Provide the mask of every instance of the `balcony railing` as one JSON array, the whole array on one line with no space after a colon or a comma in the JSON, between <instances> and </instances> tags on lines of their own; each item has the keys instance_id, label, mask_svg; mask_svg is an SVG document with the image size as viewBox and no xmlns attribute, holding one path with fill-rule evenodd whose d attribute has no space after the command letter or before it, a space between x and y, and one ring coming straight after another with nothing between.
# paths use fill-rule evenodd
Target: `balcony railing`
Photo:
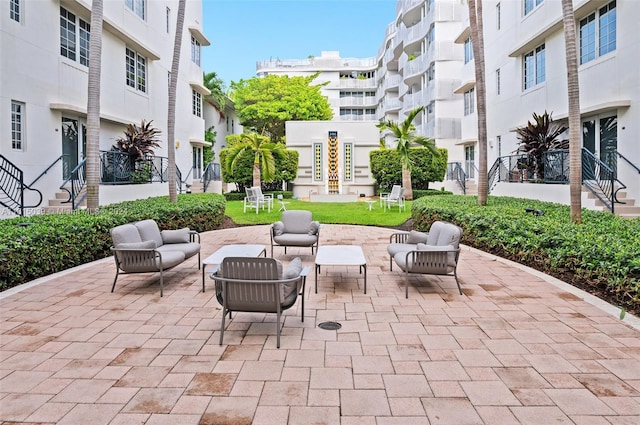
<instances>
[{"instance_id":1,"label":"balcony railing","mask_svg":"<svg viewBox=\"0 0 640 425\"><path fill-rule=\"evenodd\" d=\"M100 158L101 184L135 184L159 182L166 182L168 177L168 158L157 156L149 156L139 159L133 159L128 153L116 151L100 151Z\"/></svg>"}]
</instances>

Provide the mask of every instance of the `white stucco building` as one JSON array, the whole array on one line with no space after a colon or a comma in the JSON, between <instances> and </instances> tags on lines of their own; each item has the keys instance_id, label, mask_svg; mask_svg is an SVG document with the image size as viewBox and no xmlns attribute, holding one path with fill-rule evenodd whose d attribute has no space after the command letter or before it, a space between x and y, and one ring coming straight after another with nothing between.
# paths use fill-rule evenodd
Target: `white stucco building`
<instances>
[{"instance_id":1,"label":"white stucco building","mask_svg":"<svg viewBox=\"0 0 640 425\"><path fill-rule=\"evenodd\" d=\"M91 0L61 0L49 1L9 0L3 3L0 18L0 117L0 155L23 171L25 184L29 184L51 165L45 176L32 186L42 192L45 205L84 156L85 143ZM128 124L153 120L153 126L161 130L162 146L155 151L155 156L166 157L169 148L175 150L177 165L185 179L193 164L194 149L203 146L205 123L203 115L203 97L210 92L202 85L201 48L210 44L202 30L202 1L187 0L177 90L175 146L167 146L167 112L169 75L171 67L178 5L178 0L123 0L104 2L104 18L102 46L101 105L101 123L100 150L109 150ZM166 182L143 185L100 185L100 204L106 204L118 200L168 194ZM33 200L25 199L27 205Z\"/></svg>"}]
</instances>

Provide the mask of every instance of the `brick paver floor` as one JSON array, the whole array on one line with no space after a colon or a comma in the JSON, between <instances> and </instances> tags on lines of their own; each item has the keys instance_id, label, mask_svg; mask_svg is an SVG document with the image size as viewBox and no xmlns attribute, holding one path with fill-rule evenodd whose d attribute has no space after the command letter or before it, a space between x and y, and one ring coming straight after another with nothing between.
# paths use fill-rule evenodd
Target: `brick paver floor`
<instances>
[{"instance_id":1,"label":"brick paver floor","mask_svg":"<svg viewBox=\"0 0 640 425\"><path fill-rule=\"evenodd\" d=\"M465 295L459 295L453 277L426 276L411 278L409 298L405 300L402 271L389 271L386 247L392 230L372 227L324 225L320 243L361 245L368 263L368 292L363 294L363 278L357 267L323 267L317 295L313 290L313 271L307 281L304 323L300 319L299 303L284 314L281 349L276 349L274 315L237 313L228 325L223 346L218 345L221 312L209 278L203 294L196 256L165 275L165 297L159 297L158 275L121 275L114 293L109 292L116 269L112 258L96 262L0 293L0 420L5 423L74 424L339 424L343 425L460 424L640 424L640 325L633 315L620 322L614 309L587 302L591 297L557 283L555 279L463 246L458 271ZM229 243L269 243L267 225L213 231L202 234L204 256ZM299 255L309 266L314 262L309 248L275 248L275 256L285 263ZM342 323L340 330L323 330L316 326L325 320Z\"/></svg>"}]
</instances>

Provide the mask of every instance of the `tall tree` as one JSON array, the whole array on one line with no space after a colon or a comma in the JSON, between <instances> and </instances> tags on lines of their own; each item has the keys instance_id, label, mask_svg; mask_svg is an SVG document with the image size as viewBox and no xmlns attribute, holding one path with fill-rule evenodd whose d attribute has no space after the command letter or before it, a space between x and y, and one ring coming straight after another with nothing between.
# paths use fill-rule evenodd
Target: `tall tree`
<instances>
[{"instance_id":1,"label":"tall tree","mask_svg":"<svg viewBox=\"0 0 640 425\"><path fill-rule=\"evenodd\" d=\"M563 22L565 41L568 88L569 139L570 171L570 215L573 222L578 223L582 222L581 213L582 171L581 151L582 141L580 111L578 65L576 42L576 35L575 20L572 0L562 0Z\"/></svg>"},{"instance_id":2,"label":"tall tree","mask_svg":"<svg viewBox=\"0 0 640 425\"><path fill-rule=\"evenodd\" d=\"M168 93L168 108L167 131L168 171L169 198L170 202L177 202L176 166L175 155L175 130L176 108L176 98L177 84L180 60L180 56L183 34L183 30L185 14L186 0L179 0L178 6L176 30L174 41L174 47L169 88Z\"/></svg>"},{"instance_id":3,"label":"tall tree","mask_svg":"<svg viewBox=\"0 0 640 425\"><path fill-rule=\"evenodd\" d=\"M397 144L396 149L398 153L402 167L402 185L405 191L404 193L407 200L412 200L413 198L411 175L412 163L410 156L410 148L415 145L419 145L428 148L434 156L439 156L440 154L435 145L434 140L421 135L417 135L413 121L417 115L424 111L424 106L419 106L411 111L405 120L400 123L395 122L392 120L382 120L377 126L381 131L390 130L394 137Z\"/></svg>"},{"instance_id":4,"label":"tall tree","mask_svg":"<svg viewBox=\"0 0 640 425\"><path fill-rule=\"evenodd\" d=\"M224 82L217 74L216 72L211 72L207 73L203 73L203 84L206 88L210 90L211 94L209 96L215 100L220 108L223 109L225 104L226 98L226 90Z\"/></svg>"},{"instance_id":5,"label":"tall tree","mask_svg":"<svg viewBox=\"0 0 640 425\"><path fill-rule=\"evenodd\" d=\"M486 205L488 193L487 140L486 113L486 95L485 72L484 44L483 33L482 0L468 0L468 4L470 23L472 44L474 56L475 75L476 81L475 87L477 111L478 145L478 205Z\"/></svg>"},{"instance_id":6,"label":"tall tree","mask_svg":"<svg viewBox=\"0 0 640 425\"><path fill-rule=\"evenodd\" d=\"M228 149L228 152L225 160L227 169L233 171L242 155L246 152L251 152L254 158L253 163L253 186L261 186L261 180L263 179L268 182L273 181L275 174L275 163L274 154L278 156L283 156L283 145L279 143L274 143L270 141L268 137L262 136L254 132L250 133L245 133L241 135L241 143L234 145Z\"/></svg>"},{"instance_id":7,"label":"tall tree","mask_svg":"<svg viewBox=\"0 0 640 425\"><path fill-rule=\"evenodd\" d=\"M87 208L89 212L96 212L99 206L99 185L100 181L99 164L100 129L100 103L102 36L103 10L103 0L93 0L92 3L90 36L89 57L88 82L87 119L87 140L85 156L86 160L87 200Z\"/></svg>"},{"instance_id":8,"label":"tall tree","mask_svg":"<svg viewBox=\"0 0 640 425\"><path fill-rule=\"evenodd\" d=\"M291 77L287 76L269 75L263 78L254 78L231 83L230 97L234 102L238 115L243 126L253 128L261 134L268 134L273 142L279 141L285 136L285 122L292 120L330 120L333 116L331 108L326 97L321 94L320 89L322 85L311 85L318 74L304 77L300 76Z\"/></svg>"}]
</instances>

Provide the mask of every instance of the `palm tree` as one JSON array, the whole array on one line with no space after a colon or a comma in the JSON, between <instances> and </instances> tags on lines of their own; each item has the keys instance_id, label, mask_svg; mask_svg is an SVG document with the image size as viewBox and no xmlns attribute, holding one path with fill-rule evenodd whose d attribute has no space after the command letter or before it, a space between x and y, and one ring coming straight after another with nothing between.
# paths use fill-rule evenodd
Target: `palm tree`
<instances>
[{"instance_id":1,"label":"palm tree","mask_svg":"<svg viewBox=\"0 0 640 425\"><path fill-rule=\"evenodd\" d=\"M482 5L482 0L468 0L471 34L474 57L475 75L476 81L475 88L477 108L478 148L478 205L486 205L488 193L487 154L486 100L485 69L483 32Z\"/></svg>"},{"instance_id":2,"label":"palm tree","mask_svg":"<svg viewBox=\"0 0 640 425\"><path fill-rule=\"evenodd\" d=\"M565 41L568 84L568 104L570 172L570 212L571 220L576 223L581 223L581 204L582 174L581 151L582 142L580 112L578 67L576 47L576 41L575 20L572 0L562 0L563 22Z\"/></svg>"},{"instance_id":3,"label":"palm tree","mask_svg":"<svg viewBox=\"0 0 640 425\"><path fill-rule=\"evenodd\" d=\"M203 84L206 88L210 90L211 94L209 96L214 99L217 103L222 113L226 100L226 91L224 81L218 76L216 72L210 72L208 73L203 73Z\"/></svg>"},{"instance_id":4,"label":"palm tree","mask_svg":"<svg viewBox=\"0 0 640 425\"><path fill-rule=\"evenodd\" d=\"M282 144L278 143L272 143L268 137L260 135L254 132L252 133L245 133L241 135L241 143L230 147L226 159L226 167L230 170L234 170L238 160L244 152L250 152L254 155L253 172L253 186L261 186L261 178L268 182L273 181L275 174L275 162L274 155L281 156L284 150Z\"/></svg>"},{"instance_id":5,"label":"palm tree","mask_svg":"<svg viewBox=\"0 0 640 425\"><path fill-rule=\"evenodd\" d=\"M92 6L91 17L88 80L87 123L87 140L85 156L86 160L87 200L87 208L89 212L96 212L99 206L99 157L100 135L100 104L101 70L102 34L103 12L103 0L92 0Z\"/></svg>"},{"instance_id":6,"label":"palm tree","mask_svg":"<svg viewBox=\"0 0 640 425\"><path fill-rule=\"evenodd\" d=\"M421 135L415 134L415 127L413 123L414 118L423 111L424 106L419 106L411 111L405 120L400 123L395 122L391 120L382 120L377 126L381 131L390 130L396 140L396 149L398 153L402 167L402 185L405 191L404 193L407 200L413 200L411 176L412 163L410 157L410 148L415 145L419 145L427 148L431 151L433 155L439 155L434 140Z\"/></svg>"},{"instance_id":7,"label":"palm tree","mask_svg":"<svg viewBox=\"0 0 640 425\"><path fill-rule=\"evenodd\" d=\"M174 41L174 47L168 96L167 142L168 160L168 174L169 196L170 202L177 202L176 168L175 155L175 134L176 96L180 57L180 53L182 41L185 12L186 0L179 0L177 18L176 31Z\"/></svg>"}]
</instances>

